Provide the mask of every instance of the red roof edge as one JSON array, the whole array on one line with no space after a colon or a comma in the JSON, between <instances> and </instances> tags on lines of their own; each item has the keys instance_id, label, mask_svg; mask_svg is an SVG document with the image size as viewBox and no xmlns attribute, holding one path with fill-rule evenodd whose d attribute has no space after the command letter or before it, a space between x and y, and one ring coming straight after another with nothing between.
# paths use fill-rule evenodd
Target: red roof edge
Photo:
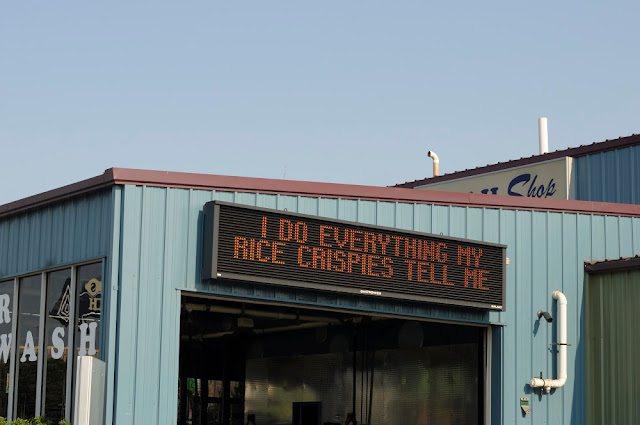
<instances>
[{"instance_id":1,"label":"red roof edge","mask_svg":"<svg viewBox=\"0 0 640 425\"><path fill-rule=\"evenodd\" d=\"M208 190L231 191L299 196L357 199L374 201L403 202L501 209L516 209L640 217L640 205L560 200L436 191L399 188L270 179L175 172L114 168L105 171L102 175L0 206L0 217L13 214L115 185L135 185Z\"/></svg>"},{"instance_id":2,"label":"red roof edge","mask_svg":"<svg viewBox=\"0 0 640 425\"><path fill-rule=\"evenodd\" d=\"M597 261L585 262L585 271L592 273L601 273L619 271L630 269L637 269L640 265L640 255L635 255L637 256L617 259L613 260Z\"/></svg>"},{"instance_id":3,"label":"red roof edge","mask_svg":"<svg viewBox=\"0 0 640 425\"><path fill-rule=\"evenodd\" d=\"M113 173L113 169L107 169L102 175L94 177L71 184L22 199L2 205L0 205L0 217L17 213L48 204L111 186L114 184Z\"/></svg>"}]
</instances>

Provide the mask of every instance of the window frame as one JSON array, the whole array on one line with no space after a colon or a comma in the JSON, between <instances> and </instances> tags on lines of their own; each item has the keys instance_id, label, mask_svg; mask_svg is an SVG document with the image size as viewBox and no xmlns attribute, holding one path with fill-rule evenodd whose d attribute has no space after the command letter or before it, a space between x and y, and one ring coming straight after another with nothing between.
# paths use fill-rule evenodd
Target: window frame
<instances>
[{"instance_id":1,"label":"window frame","mask_svg":"<svg viewBox=\"0 0 640 425\"><path fill-rule=\"evenodd\" d=\"M52 272L69 269L71 278L70 285L69 330L66 340L68 345L66 373L65 420L71 420L77 351L75 346L77 329L79 321L76 316L78 299L77 288L78 268L83 266L101 263L101 277L103 284L100 295L101 299L100 320L97 332L101 340L105 327L102 310L106 267L106 257L101 257L94 259L55 267L11 277L0 279L0 283L13 282L11 341L9 361L9 388L6 417L10 421L15 420L17 398L14 393L18 359L17 346L18 316L20 279L40 275L41 280L39 329L39 346L37 364L37 383L35 405L35 416L41 416L46 414L45 408L46 394L45 370L47 350L46 344L47 340L45 335L47 314L46 306L48 275ZM101 341L96 341L100 348L97 357L103 361L105 351L101 345ZM1 416L5 412L0 412Z\"/></svg>"}]
</instances>

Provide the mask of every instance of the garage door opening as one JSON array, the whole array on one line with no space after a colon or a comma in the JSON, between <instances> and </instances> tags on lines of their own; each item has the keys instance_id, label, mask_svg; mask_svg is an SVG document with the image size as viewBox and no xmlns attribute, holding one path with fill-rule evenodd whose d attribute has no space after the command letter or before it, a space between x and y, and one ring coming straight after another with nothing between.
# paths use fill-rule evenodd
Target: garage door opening
<instances>
[{"instance_id":1,"label":"garage door opening","mask_svg":"<svg viewBox=\"0 0 640 425\"><path fill-rule=\"evenodd\" d=\"M345 424L349 414L360 425L387 425L427 423L466 424L481 425L484 412L484 328L372 316L366 314L191 297L183 297L182 301L178 425L246 425L324 425Z\"/></svg>"}]
</instances>

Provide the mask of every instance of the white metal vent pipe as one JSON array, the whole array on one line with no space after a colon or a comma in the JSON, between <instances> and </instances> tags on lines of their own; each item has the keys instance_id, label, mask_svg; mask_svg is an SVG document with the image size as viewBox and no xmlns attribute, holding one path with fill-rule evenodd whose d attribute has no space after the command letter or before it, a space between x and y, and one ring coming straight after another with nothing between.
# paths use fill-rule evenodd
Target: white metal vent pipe
<instances>
[{"instance_id":1,"label":"white metal vent pipe","mask_svg":"<svg viewBox=\"0 0 640 425\"><path fill-rule=\"evenodd\" d=\"M543 117L538 119L539 139L539 150L541 155L548 153L549 149L548 148L548 131L547 118Z\"/></svg>"},{"instance_id":2,"label":"white metal vent pipe","mask_svg":"<svg viewBox=\"0 0 640 425\"><path fill-rule=\"evenodd\" d=\"M566 383L567 377L567 300L565 295L559 291L554 291L552 295L554 299L558 301L558 312L559 318L557 322L558 330L558 353L557 357L558 371L558 379L544 379L535 377L531 379L530 386L536 388L544 387L546 394L550 393L551 388L560 388Z\"/></svg>"},{"instance_id":3,"label":"white metal vent pipe","mask_svg":"<svg viewBox=\"0 0 640 425\"><path fill-rule=\"evenodd\" d=\"M433 175L434 177L439 176L439 159L437 155L434 151L430 150L428 151L428 155L433 161Z\"/></svg>"}]
</instances>

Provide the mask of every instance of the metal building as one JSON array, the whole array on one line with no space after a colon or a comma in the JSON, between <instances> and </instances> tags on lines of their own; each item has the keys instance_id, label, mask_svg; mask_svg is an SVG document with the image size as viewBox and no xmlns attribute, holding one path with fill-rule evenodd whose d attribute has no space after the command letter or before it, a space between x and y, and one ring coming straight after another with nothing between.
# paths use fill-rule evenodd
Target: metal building
<instances>
[{"instance_id":1,"label":"metal building","mask_svg":"<svg viewBox=\"0 0 640 425\"><path fill-rule=\"evenodd\" d=\"M343 424L350 413L359 424L434 423L467 424L584 424L610 413L604 400L599 408L588 402L602 396L587 385L620 370L638 349L638 339L630 341L620 357L595 356L599 335L616 327L611 321L592 328L626 293L621 289L612 300L596 263L640 254L640 206L633 205L446 192L120 169L111 169L99 176L0 207L0 377L7 390L0 398L0 414L13 417L43 414L73 420L78 354L105 362L104 385L97 387L104 424L259 424ZM624 283L633 292L638 262L632 262ZM624 418L639 419L637 407L623 404ZM637 380L624 380L625 391L638 396ZM566 370L566 383L554 388L561 375ZM566 354L566 368L561 363L561 350ZM630 324L615 331L638 329Z\"/></svg>"},{"instance_id":2,"label":"metal building","mask_svg":"<svg viewBox=\"0 0 640 425\"><path fill-rule=\"evenodd\" d=\"M640 135L633 135L605 141L475 168L396 185L396 187L506 195L535 198L548 198L635 204L640 204L640 170L637 165L640 161Z\"/></svg>"}]
</instances>

